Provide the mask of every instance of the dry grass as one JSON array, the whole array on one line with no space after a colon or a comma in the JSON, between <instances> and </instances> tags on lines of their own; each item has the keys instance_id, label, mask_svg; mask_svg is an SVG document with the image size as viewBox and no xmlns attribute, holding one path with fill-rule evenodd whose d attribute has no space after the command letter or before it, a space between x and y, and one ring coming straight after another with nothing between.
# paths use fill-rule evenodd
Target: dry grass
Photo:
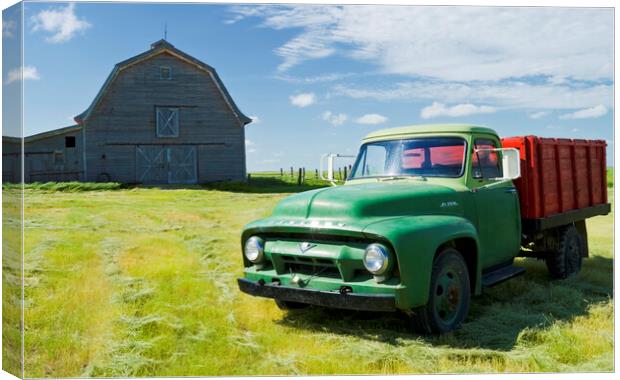
<instances>
[{"instance_id":1,"label":"dry grass","mask_svg":"<svg viewBox=\"0 0 620 380\"><path fill-rule=\"evenodd\" d=\"M247 185L234 187L181 189L136 188L113 191L53 192L31 189L26 191L26 377L319 374L355 374L565 371L609 371L613 369L612 216L598 217L588 221L592 255L578 277L565 281L549 281L543 263L532 261L523 262L529 273L492 289L474 300L470 317L461 330L439 337L421 337L410 332L405 319L396 314L371 314L313 308L297 312L283 313L269 300L253 298L238 292L235 280L242 272L239 235L244 223L269 214L274 205L292 188L286 184L275 188L248 189Z\"/></svg>"}]
</instances>

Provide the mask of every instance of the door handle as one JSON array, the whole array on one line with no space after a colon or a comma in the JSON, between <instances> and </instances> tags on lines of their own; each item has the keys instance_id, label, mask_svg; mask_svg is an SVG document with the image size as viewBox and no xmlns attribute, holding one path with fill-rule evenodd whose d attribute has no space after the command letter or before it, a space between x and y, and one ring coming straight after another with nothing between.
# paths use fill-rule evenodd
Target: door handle
<instances>
[{"instance_id":1,"label":"door handle","mask_svg":"<svg viewBox=\"0 0 620 380\"><path fill-rule=\"evenodd\" d=\"M517 192L516 188L513 187L511 188L504 189L506 190L503 192L508 193L517 193Z\"/></svg>"}]
</instances>

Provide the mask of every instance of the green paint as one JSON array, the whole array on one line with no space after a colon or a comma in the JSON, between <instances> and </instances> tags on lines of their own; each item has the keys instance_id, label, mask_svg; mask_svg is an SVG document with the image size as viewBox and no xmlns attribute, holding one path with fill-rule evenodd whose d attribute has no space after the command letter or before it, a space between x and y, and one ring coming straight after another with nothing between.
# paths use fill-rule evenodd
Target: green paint
<instances>
[{"instance_id":1,"label":"green paint","mask_svg":"<svg viewBox=\"0 0 620 380\"><path fill-rule=\"evenodd\" d=\"M269 217L248 224L243 231L242 241L253 235L263 235L267 238L266 254L271 264L258 270L246 260L245 277L255 280L279 278L283 285L289 285L293 271L282 262L280 250L286 244L285 255L306 258L328 258L336 263L340 276L336 278L328 278L316 273L321 269L309 268L313 279L305 288L321 290L338 290L341 285L351 286L355 293L390 293L395 295L397 307L404 310L423 305L428 301L430 274L434 256L442 245L464 242L473 249L461 252L474 265L475 293L480 294L480 279L482 269L505 262L516 256L519 250L521 229L517 194L505 191L514 186L510 181L502 182L473 178L471 152L475 139L482 138L493 141L499 146L498 136L492 129L467 125L423 125L387 129L372 133L364 138L363 143L424 137L461 137L467 142L465 169L463 175L457 178L422 177L376 178L364 178L347 181L344 186L318 189L296 194L281 201ZM392 248L397 259L399 274L380 284L364 269L362 261L364 246L377 241L385 243ZM306 240L318 246L303 254L297 245Z\"/></svg>"}]
</instances>

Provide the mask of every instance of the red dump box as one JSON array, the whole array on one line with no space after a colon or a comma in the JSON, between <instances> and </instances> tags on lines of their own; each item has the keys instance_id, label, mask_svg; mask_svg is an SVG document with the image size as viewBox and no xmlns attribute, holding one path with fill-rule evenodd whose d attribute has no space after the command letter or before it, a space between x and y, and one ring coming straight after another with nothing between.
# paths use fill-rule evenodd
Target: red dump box
<instances>
[{"instance_id":1,"label":"red dump box","mask_svg":"<svg viewBox=\"0 0 620 380\"><path fill-rule=\"evenodd\" d=\"M565 216L575 220L608 213L610 208L607 203L606 144L605 140L589 140L544 138L533 136L520 136L501 139L503 147L519 148L521 163L521 177L514 181L520 199L522 220L531 222L536 221L537 228L545 228L544 224L555 224L565 221ZM550 219L549 223L545 223L545 219Z\"/></svg>"}]
</instances>

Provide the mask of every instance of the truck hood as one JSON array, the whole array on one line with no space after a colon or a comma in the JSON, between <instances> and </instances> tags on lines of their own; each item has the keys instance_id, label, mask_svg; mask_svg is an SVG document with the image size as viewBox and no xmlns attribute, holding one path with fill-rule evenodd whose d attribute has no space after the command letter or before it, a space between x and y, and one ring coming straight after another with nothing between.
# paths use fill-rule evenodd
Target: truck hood
<instances>
[{"instance_id":1,"label":"truck hood","mask_svg":"<svg viewBox=\"0 0 620 380\"><path fill-rule=\"evenodd\" d=\"M272 218L288 220L329 221L336 225L353 224L361 227L383 219L402 216L447 214L462 215L463 211L460 193L457 188L427 182L420 180L394 180L372 183L367 183L326 188L300 193L286 198L279 203L272 214Z\"/></svg>"}]
</instances>

